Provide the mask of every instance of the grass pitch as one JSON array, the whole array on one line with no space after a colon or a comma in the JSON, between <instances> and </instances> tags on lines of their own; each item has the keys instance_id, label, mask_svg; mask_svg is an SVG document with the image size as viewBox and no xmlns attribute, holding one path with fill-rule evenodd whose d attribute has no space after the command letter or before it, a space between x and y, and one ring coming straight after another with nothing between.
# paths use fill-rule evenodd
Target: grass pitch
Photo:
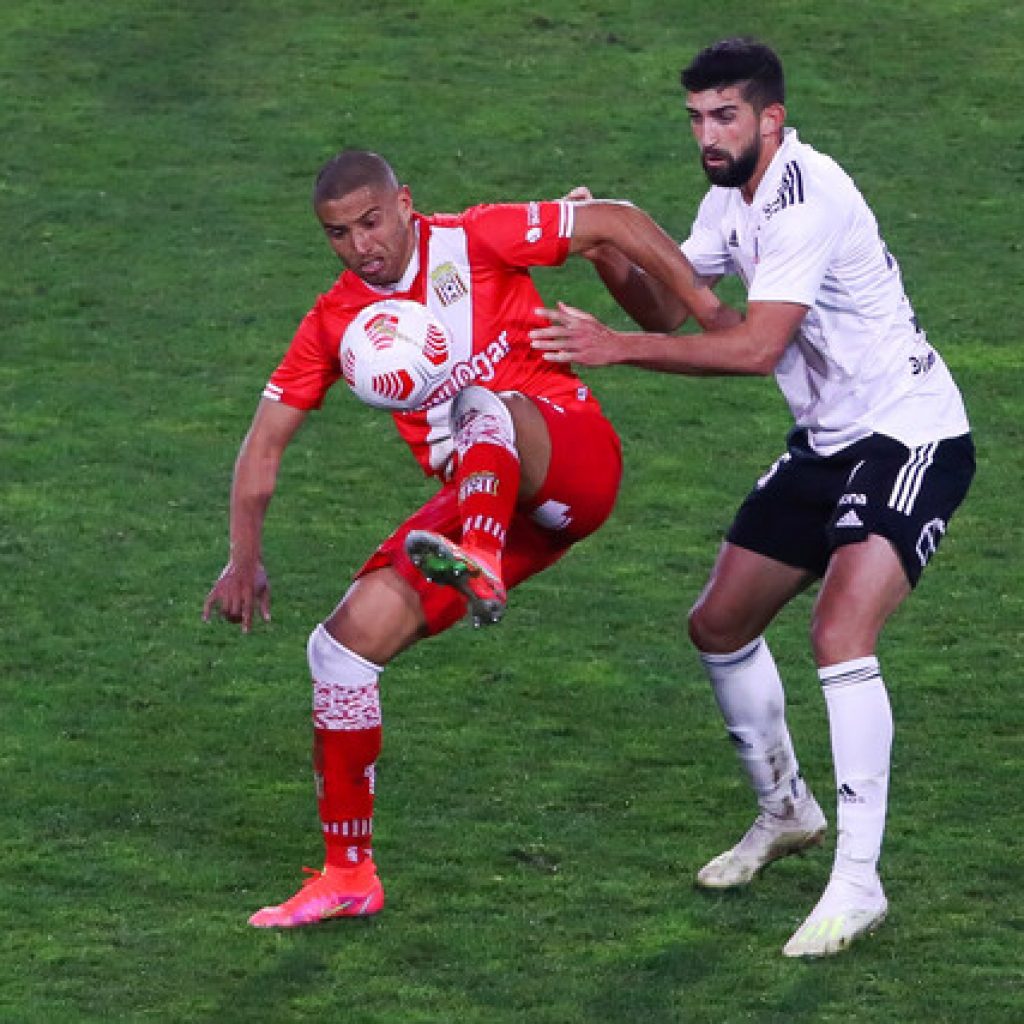
<instances>
[{"instance_id":1,"label":"grass pitch","mask_svg":"<svg viewBox=\"0 0 1024 1024\"><path fill-rule=\"evenodd\" d=\"M11 1022L348 1020L360 1024L602 1024L606 1022L1007 1022L1020 1019L1020 766L1022 409L1017 304L1024 227L1022 117L1012 98L1024 30L1020 8L992 0L835 4L562 3L535 8L495 3L180 3L4 4L0 280L0 567L0 766L0 1019ZM307 306L338 270L308 211L311 174L342 145L376 147L391 159L425 211L560 194L576 183L635 200L682 237L704 187L683 114L677 72L701 44L741 31L760 34L779 48L790 76L790 122L852 172L875 209L921 319L965 389L980 449L977 483L917 594L891 625L880 650L898 725L884 870L892 911L885 929L847 956L813 965L783 961L778 951L823 887L831 851L778 865L747 893L712 897L692 890L693 871L745 828L752 808L680 625L736 504L781 445L787 415L770 381L678 381L621 369L587 375L622 432L628 470L619 509L602 533L514 596L508 620L488 634L460 628L403 656L384 676L385 749L379 768L377 852L390 903L381 918L270 936L244 926L253 907L289 893L320 853L310 778L305 638L376 541L428 492L385 419L337 392L290 451L267 527L266 555L275 589L274 622L249 636L198 621L202 598L224 559L230 465L263 383ZM784 614L770 637L787 681L793 730L808 778L827 804L831 783L825 716L806 642L807 599ZM583 263L539 275L543 291L622 322Z\"/></svg>"}]
</instances>

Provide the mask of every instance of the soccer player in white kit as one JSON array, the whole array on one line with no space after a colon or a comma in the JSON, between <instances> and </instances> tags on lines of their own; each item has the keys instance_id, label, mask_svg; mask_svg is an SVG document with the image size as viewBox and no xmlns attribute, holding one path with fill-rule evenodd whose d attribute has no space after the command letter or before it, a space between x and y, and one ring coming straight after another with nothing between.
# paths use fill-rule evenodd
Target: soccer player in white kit
<instances>
[{"instance_id":1,"label":"soccer player in white kit","mask_svg":"<svg viewBox=\"0 0 1024 1024\"><path fill-rule=\"evenodd\" d=\"M886 813L893 721L875 647L884 623L908 595L937 547L974 474L974 451L962 398L946 366L921 329L904 292L898 265L881 238L875 218L853 181L833 160L807 145L785 123L783 69L775 52L753 39L729 39L705 48L682 74L691 126L711 185L682 249L693 268L696 288L738 274L749 292L746 314L738 325L688 336L616 333L568 305L547 312L553 326L533 332L534 343L550 359L588 365L623 363L680 374L774 374L795 420L785 451L745 499L723 543L708 583L689 614L689 629L736 750L758 799L758 816L741 840L698 871L697 884L713 890L747 885L769 862L822 842L827 820L801 776L784 716L784 690L763 633L782 607L814 581L821 580L811 622L811 642L827 707L837 790L837 843L830 881L817 905L784 947L786 956L821 956L837 952L881 925L889 907L877 872ZM648 331L671 332L687 318L687 308L615 251L603 246L589 255L613 295Z\"/></svg>"}]
</instances>

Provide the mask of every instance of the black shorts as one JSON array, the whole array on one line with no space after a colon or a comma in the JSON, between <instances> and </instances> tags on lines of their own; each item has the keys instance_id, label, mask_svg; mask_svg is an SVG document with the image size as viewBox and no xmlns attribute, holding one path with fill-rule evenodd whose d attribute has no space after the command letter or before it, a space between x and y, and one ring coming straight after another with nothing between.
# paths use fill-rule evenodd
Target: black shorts
<instances>
[{"instance_id":1,"label":"black shorts","mask_svg":"<svg viewBox=\"0 0 1024 1024\"><path fill-rule=\"evenodd\" d=\"M843 545L861 541L873 533L890 539L899 555L911 586L915 586L946 530L949 519L965 497L975 471L974 445L969 434L924 445L911 449L884 434L873 434L830 456L817 455L808 445L805 430L791 433L787 450L760 480L742 504L726 537L729 542L823 577L833 550Z\"/></svg>"}]
</instances>

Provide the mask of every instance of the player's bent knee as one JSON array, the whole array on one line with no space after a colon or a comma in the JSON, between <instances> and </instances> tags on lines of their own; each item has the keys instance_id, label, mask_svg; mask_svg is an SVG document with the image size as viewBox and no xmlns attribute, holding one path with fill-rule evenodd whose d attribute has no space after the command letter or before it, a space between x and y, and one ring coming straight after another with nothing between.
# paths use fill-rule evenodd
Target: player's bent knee
<instances>
[{"instance_id":1,"label":"player's bent knee","mask_svg":"<svg viewBox=\"0 0 1024 1024\"><path fill-rule=\"evenodd\" d=\"M738 623L731 618L718 614L714 606L699 600L689 612L687 619L687 627L690 640L698 651L709 654L726 654L739 650L759 635L761 631L745 628L745 623Z\"/></svg>"},{"instance_id":2,"label":"player's bent knee","mask_svg":"<svg viewBox=\"0 0 1024 1024\"><path fill-rule=\"evenodd\" d=\"M323 624L319 624L311 633L307 645L307 658L311 674L316 679L334 682L343 682L355 685L374 683L382 670L382 667L361 656L333 637Z\"/></svg>"},{"instance_id":3,"label":"player's bent knee","mask_svg":"<svg viewBox=\"0 0 1024 1024\"><path fill-rule=\"evenodd\" d=\"M315 729L341 736L353 736L357 733L368 763L376 758L380 747L381 712L378 679L381 668L352 651L335 639L322 624L312 631L307 647L308 661L312 679L313 699L313 720Z\"/></svg>"},{"instance_id":4,"label":"player's bent knee","mask_svg":"<svg viewBox=\"0 0 1024 1024\"><path fill-rule=\"evenodd\" d=\"M470 385L457 393L452 402L450 415L452 434L457 450L462 454L476 443L489 443L498 445L516 453L516 433L512 414L505 403L497 394L477 385Z\"/></svg>"},{"instance_id":5,"label":"player's bent knee","mask_svg":"<svg viewBox=\"0 0 1024 1024\"><path fill-rule=\"evenodd\" d=\"M812 620L810 632L811 646L817 665L822 666L837 664L857 658L874 655L877 646L878 630L872 627L867 627L854 621L828 616L816 615Z\"/></svg>"}]
</instances>

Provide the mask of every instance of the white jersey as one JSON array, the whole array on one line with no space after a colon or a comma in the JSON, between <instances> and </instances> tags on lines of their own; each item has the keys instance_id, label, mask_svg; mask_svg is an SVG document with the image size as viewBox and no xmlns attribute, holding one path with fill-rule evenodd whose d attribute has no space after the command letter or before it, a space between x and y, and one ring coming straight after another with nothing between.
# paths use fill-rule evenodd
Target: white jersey
<instances>
[{"instance_id":1,"label":"white jersey","mask_svg":"<svg viewBox=\"0 0 1024 1024\"><path fill-rule=\"evenodd\" d=\"M680 247L699 275L713 277L736 273L746 285L749 301L783 301L808 306L808 312L774 372L798 427L806 428L812 449L826 456L875 431L913 447L970 431L961 395L947 368L918 325L904 290L898 265L882 241L875 218L853 181L833 160L799 141L796 131L788 129L749 206L738 188L712 187L701 204L689 238Z\"/></svg>"}]
</instances>

